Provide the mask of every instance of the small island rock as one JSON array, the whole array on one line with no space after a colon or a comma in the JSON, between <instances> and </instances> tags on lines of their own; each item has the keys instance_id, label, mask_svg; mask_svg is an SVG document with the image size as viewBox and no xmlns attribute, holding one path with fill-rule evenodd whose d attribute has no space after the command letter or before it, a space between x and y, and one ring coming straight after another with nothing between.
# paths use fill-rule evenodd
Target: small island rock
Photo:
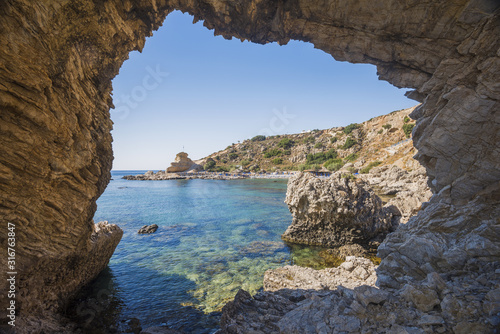
<instances>
[{"instance_id":1,"label":"small island rock","mask_svg":"<svg viewBox=\"0 0 500 334\"><path fill-rule=\"evenodd\" d=\"M382 201L364 181L349 178L337 173L325 180L316 178L308 173L299 173L289 179L285 203L287 204L293 217L292 223L281 237L286 241L303 244L324 246L333 248L349 244L366 244L375 239L381 239L395 227L392 218L392 214L383 208Z\"/></svg>"},{"instance_id":2,"label":"small island rock","mask_svg":"<svg viewBox=\"0 0 500 334\"><path fill-rule=\"evenodd\" d=\"M154 224L150 225L145 225L138 230L138 233L141 234L150 234L156 232L157 228L158 230L158 225Z\"/></svg>"}]
</instances>

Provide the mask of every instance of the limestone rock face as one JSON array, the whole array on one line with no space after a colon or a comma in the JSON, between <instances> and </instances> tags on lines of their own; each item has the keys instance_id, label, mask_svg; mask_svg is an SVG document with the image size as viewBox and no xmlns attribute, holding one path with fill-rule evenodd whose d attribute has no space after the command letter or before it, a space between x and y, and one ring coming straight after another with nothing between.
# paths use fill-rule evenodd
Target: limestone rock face
<instances>
[{"instance_id":1,"label":"limestone rock face","mask_svg":"<svg viewBox=\"0 0 500 334\"><path fill-rule=\"evenodd\" d=\"M477 270L485 264L496 264L500 269L500 232L499 227L500 207L498 203L500 193L496 193L486 198L478 198L463 206L455 206L439 200L439 196L434 196L428 204L416 216L412 217L406 225L402 225L393 233L387 236L385 241L378 247L378 256L383 259L378 270L378 283L385 286L400 287L412 280L422 280L430 273L434 272L452 275L461 275L465 272Z\"/></svg>"},{"instance_id":2,"label":"limestone rock face","mask_svg":"<svg viewBox=\"0 0 500 334\"><path fill-rule=\"evenodd\" d=\"M421 209L423 203L429 201L432 195L431 191L427 184L428 179L425 170L422 166L410 172L408 172L396 166L389 167L385 166L380 168L373 168L369 174L361 174L357 176L366 181L380 193L384 195L394 195L394 197L389 199L385 205L387 207L395 206L397 209L393 214L401 216L399 223L405 223Z\"/></svg>"},{"instance_id":3,"label":"limestone rock face","mask_svg":"<svg viewBox=\"0 0 500 334\"><path fill-rule=\"evenodd\" d=\"M317 178L308 173L298 173L289 179L287 191L286 202L293 217L292 223L281 237L286 241L311 245L320 245L328 247L337 247L347 244L367 244L370 240L378 238L380 240L393 228L392 215L383 209L381 200L365 182L351 179L340 174L334 174L329 178L325 180Z\"/></svg>"},{"instance_id":4,"label":"limestone rock face","mask_svg":"<svg viewBox=\"0 0 500 334\"><path fill-rule=\"evenodd\" d=\"M94 270L83 276L76 275L88 254L94 254L92 236L95 230L92 218L96 209L96 201L109 182L112 157L109 110L112 106L111 82L131 50L143 50L146 36L159 27L167 14L176 9L188 12L219 36L240 38L263 44L275 41L283 44L292 39L307 41L339 60L376 65L379 77L397 86L415 89L408 95L423 103L410 116L417 121L413 134L414 144L418 150L417 158L426 168L435 199L404 227L405 233L394 233L386 239L381 267L389 278L395 271L397 283L406 271L419 281L424 274L415 269L423 252L430 267L461 268L472 260L486 263L497 260L498 252L493 252L499 243L497 213L490 206L498 206L500 141L499 137L500 13L497 1L389 1L309 0L285 1L174 0L138 1L47 0L43 1L13 0L0 2L0 213L1 223L16 223L19 280L21 313L30 313L38 309L55 309L80 285L87 282ZM7 240L3 232L0 236L0 247L6 250ZM424 246L419 252L412 252L415 240ZM425 246L422 235L436 243ZM457 330L467 330L467 324L457 324ZM5 268L6 257L0 257L0 267ZM6 291L6 281L1 281L0 291ZM155 76L161 77L161 69L155 68ZM1 294L0 304L4 306L6 296ZM457 244L450 240L458 236L462 237ZM345 318L334 320L347 324ZM452 254L459 255L455 263ZM102 264L108 260L101 256Z\"/></svg>"},{"instance_id":5,"label":"limestone rock face","mask_svg":"<svg viewBox=\"0 0 500 334\"><path fill-rule=\"evenodd\" d=\"M169 166L166 170L167 173L184 172L194 168L196 164L189 158L188 159L188 154L184 152L181 152L176 155L175 162L172 162L170 168Z\"/></svg>"}]
</instances>

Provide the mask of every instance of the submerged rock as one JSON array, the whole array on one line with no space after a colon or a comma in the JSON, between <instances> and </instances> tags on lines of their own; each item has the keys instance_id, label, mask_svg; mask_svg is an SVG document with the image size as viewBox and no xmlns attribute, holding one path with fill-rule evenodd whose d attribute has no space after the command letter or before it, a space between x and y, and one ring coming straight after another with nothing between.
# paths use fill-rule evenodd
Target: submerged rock
<instances>
[{"instance_id":1,"label":"submerged rock","mask_svg":"<svg viewBox=\"0 0 500 334\"><path fill-rule=\"evenodd\" d=\"M349 256L365 257L368 255L368 251L360 245L356 244L350 245L345 245L338 248L333 248L320 252L320 255L324 257L333 257L338 258L344 260Z\"/></svg>"},{"instance_id":2,"label":"submerged rock","mask_svg":"<svg viewBox=\"0 0 500 334\"><path fill-rule=\"evenodd\" d=\"M285 201L288 205L289 209L293 216L293 222L282 236L285 241L297 243L330 247L337 247L349 244L366 244L375 239L381 239L394 228L391 212L383 209L381 200L365 182L345 177L337 173L325 180L319 179L307 173L300 173L290 178Z\"/></svg>"},{"instance_id":3,"label":"submerged rock","mask_svg":"<svg viewBox=\"0 0 500 334\"><path fill-rule=\"evenodd\" d=\"M141 234L150 234L156 232L157 228L158 230L158 225L154 224L150 225L145 225L138 230L138 233Z\"/></svg>"}]
</instances>

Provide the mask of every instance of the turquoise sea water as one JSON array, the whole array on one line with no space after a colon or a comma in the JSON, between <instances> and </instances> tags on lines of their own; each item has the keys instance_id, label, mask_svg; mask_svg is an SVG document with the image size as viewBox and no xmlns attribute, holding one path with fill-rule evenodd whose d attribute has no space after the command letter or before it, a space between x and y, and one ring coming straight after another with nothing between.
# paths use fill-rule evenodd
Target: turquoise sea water
<instances>
[{"instance_id":1,"label":"turquoise sea water","mask_svg":"<svg viewBox=\"0 0 500 334\"><path fill-rule=\"evenodd\" d=\"M261 289L263 275L266 270L293 263L315 267L322 267L318 255L319 249L286 245L280 237L290 223L292 218L284 201L286 190L286 180L180 180L158 181L130 181L121 179L122 175L139 174L145 171L113 171L111 183L98 201L98 209L94 218L95 222L105 220L119 225L124 231L123 237L110 261L108 268L93 282L81 292L68 309L68 316L77 321L86 333L101 333L120 332L128 329L130 319L138 318L143 328L161 324L190 333L212 333L217 329L222 306L242 288L253 294ZM159 227L156 233L149 235L137 235L139 227L156 223Z\"/></svg>"}]
</instances>

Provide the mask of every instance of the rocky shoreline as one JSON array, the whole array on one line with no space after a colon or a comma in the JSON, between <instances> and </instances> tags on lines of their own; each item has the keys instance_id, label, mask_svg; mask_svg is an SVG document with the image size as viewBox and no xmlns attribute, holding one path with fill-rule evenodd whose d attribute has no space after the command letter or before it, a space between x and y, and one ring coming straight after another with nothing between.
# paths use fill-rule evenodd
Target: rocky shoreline
<instances>
[{"instance_id":1,"label":"rocky shoreline","mask_svg":"<svg viewBox=\"0 0 500 334\"><path fill-rule=\"evenodd\" d=\"M230 180L253 179L287 179L296 174L295 172L279 173L226 173L204 172L188 172L168 173L164 171L159 171L155 173L153 171L149 171L144 174L123 176L122 179L131 180L149 181L172 180L189 180L194 179L217 180Z\"/></svg>"},{"instance_id":2,"label":"rocky shoreline","mask_svg":"<svg viewBox=\"0 0 500 334\"><path fill-rule=\"evenodd\" d=\"M399 233L428 218L421 214L415 218L422 206L432 206L432 203L421 204L431 198L431 192L427 184L427 178L423 169L407 172L394 166L376 169L355 181L337 174L326 180L318 180L309 175L302 174L290 178L286 201L294 218L294 222L284 234L284 239L307 244L345 245L347 251L362 252L366 246L365 242L362 247L353 242L356 238L339 239L339 235L348 235L354 230L359 234L364 227L371 231L389 218L393 225L385 225L397 230L380 247L377 255L386 259L382 266L376 266L369 259L346 255L345 260L339 267L320 270L295 266L289 266L267 271L264 276L264 290L253 297L241 289L234 300L224 307L219 334L226 333L383 333L496 333L500 325L500 262L486 262L479 259L470 261L460 270L436 270L429 266L420 268L408 261L404 270L405 275L396 283L392 277L398 277L394 270L395 264L387 250ZM429 252L425 247L437 247L436 240L430 239L418 245L405 246L413 253ZM351 219L360 213L355 205L366 206L368 202L372 219ZM382 207L368 185L378 188L379 193L394 196ZM381 229L377 235L384 237L387 232ZM318 232L322 239L318 243ZM363 228L356 225L361 221ZM343 196L349 201L344 203Z\"/></svg>"},{"instance_id":3,"label":"rocky shoreline","mask_svg":"<svg viewBox=\"0 0 500 334\"><path fill-rule=\"evenodd\" d=\"M500 325L498 297L500 293L498 282L500 271L495 263L488 265L479 272L468 272L458 277L431 272L422 281L409 283L400 289L380 288L376 287L377 267L365 258L348 257L346 262L337 268L318 270L293 266L267 271L264 280L264 290L253 297L241 289L234 300L224 307L219 334L226 333L284 333L288 334L311 333L457 333L465 334L474 333L496 333L495 329Z\"/></svg>"}]
</instances>

